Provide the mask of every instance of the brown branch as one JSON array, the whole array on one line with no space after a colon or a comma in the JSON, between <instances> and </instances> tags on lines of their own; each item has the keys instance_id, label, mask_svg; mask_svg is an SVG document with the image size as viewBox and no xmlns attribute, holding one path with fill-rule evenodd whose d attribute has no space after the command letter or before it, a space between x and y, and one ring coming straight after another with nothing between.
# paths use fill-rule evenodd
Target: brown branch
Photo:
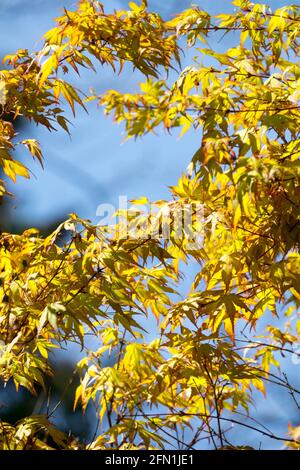
<instances>
[{"instance_id":1,"label":"brown branch","mask_svg":"<svg viewBox=\"0 0 300 470\"><path fill-rule=\"evenodd\" d=\"M194 107L188 107L184 109L184 112L192 112L199 113L205 111L215 111L220 113L229 114L247 113L254 112L254 113L261 112L268 112L270 111L278 113L282 111L286 111L291 110L300 109L300 106L293 106L282 108L278 107L272 108L244 109L223 108L218 108L207 106L199 107L200 108ZM129 105L125 105L129 112L131 108L135 108L147 110L151 110L156 111L160 109L160 106L156 105L150 105L150 106L132 103ZM180 109L178 112L182 112Z\"/></svg>"},{"instance_id":2,"label":"brown branch","mask_svg":"<svg viewBox=\"0 0 300 470\"><path fill-rule=\"evenodd\" d=\"M73 237L71 237L71 239L67 247L67 249L64 253L65 256L62 258L57 268L54 273L40 292L37 296L35 300L36 302L46 290L51 283L59 273L59 272L69 253L73 242Z\"/></svg>"},{"instance_id":3,"label":"brown branch","mask_svg":"<svg viewBox=\"0 0 300 470\"><path fill-rule=\"evenodd\" d=\"M218 402L218 398L216 392L216 384L213 380L206 364L205 360L202 365L207 374L208 378L213 390L213 394L215 403L215 408L217 416L218 433L220 442L222 448L224 447L222 431L221 423L220 418L221 418L219 408Z\"/></svg>"},{"instance_id":4,"label":"brown branch","mask_svg":"<svg viewBox=\"0 0 300 470\"><path fill-rule=\"evenodd\" d=\"M205 418L203 421L207 426L209 434L210 434L214 447L217 451L217 446L214 439L214 431L210 424L209 419L209 415L208 415L206 410L207 408L206 403L205 394L202 394L197 385L196 387L203 401L205 412ZM194 382L195 384L195 381Z\"/></svg>"},{"instance_id":5,"label":"brown branch","mask_svg":"<svg viewBox=\"0 0 300 470\"><path fill-rule=\"evenodd\" d=\"M273 241L274 241L272 237L268 235L258 233L245 228L246 227L240 226L242 225L237 225L237 229L238 228L256 236L265 238L270 239Z\"/></svg>"},{"instance_id":6,"label":"brown branch","mask_svg":"<svg viewBox=\"0 0 300 470\"><path fill-rule=\"evenodd\" d=\"M67 306L71 302L88 287L91 281L95 279L99 274L102 274L102 268L99 268L98 270L94 272L94 274L89 278L87 282L78 289L64 305Z\"/></svg>"},{"instance_id":7,"label":"brown branch","mask_svg":"<svg viewBox=\"0 0 300 470\"><path fill-rule=\"evenodd\" d=\"M265 436L275 440L288 442L295 443L300 445L300 441L293 439L278 436L272 433L265 431L259 429L253 426L239 421L233 418L227 418L220 416L219 419L228 422L235 424L257 432ZM200 417L207 416L203 413L196 413L178 412L177 415L180 416ZM166 416L164 417L172 416L170 413L146 413L147 419L150 416L155 417ZM207 415L212 419L218 419L217 415ZM125 415L125 418L131 418L131 415ZM136 416L145 416L143 414Z\"/></svg>"},{"instance_id":8,"label":"brown branch","mask_svg":"<svg viewBox=\"0 0 300 470\"><path fill-rule=\"evenodd\" d=\"M293 388L290 384L288 380L287 375L286 373L283 373L283 375L285 378L286 383L289 390L289 394L290 394L293 400L296 405L297 408L300 412L300 405L295 396L295 393Z\"/></svg>"},{"instance_id":9,"label":"brown branch","mask_svg":"<svg viewBox=\"0 0 300 470\"><path fill-rule=\"evenodd\" d=\"M292 354L296 352L291 349L289 349L282 346L272 345L267 343L255 341L250 340L252 339L247 340L243 340L235 338L235 341L248 344L251 343L248 347L249 348L267 347L270 348L275 349L279 351L287 352ZM239 348L242 349L246 349L244 348Z\"/></svg>"}]
</instances>

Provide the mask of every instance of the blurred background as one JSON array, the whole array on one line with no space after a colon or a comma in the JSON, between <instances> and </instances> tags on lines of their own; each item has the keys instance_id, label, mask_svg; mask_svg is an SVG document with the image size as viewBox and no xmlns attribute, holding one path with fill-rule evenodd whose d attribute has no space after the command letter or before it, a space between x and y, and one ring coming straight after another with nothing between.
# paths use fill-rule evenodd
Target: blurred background
<instances>
[{"instance_id":1,"label":"blurred background","mask_svg":"<svg viewBox=\"0 0 300 470\"><path fill-rule=\"evenodd\" d=\"M199 146L201 134L191 131L180 139L162 132L159 136L147 136L139 140L122 143L124 138L123 129L112 123L111 119L103 116L103 111L94 104L89 106L89 115L78 108L75 121L71 115L67 116L72 121L71 138L61 131L51 134L44 129L30 126L19 119L17 132L40 141L45 159L43 170L27 156L19 155L20 159L26 162L32 173L31 180L18 179L17 184L9 183L9 188L15 195L14 199L6 200L0 206L0 227L2 231L19 232L28 227L38 227L44 234L48 233L72 212L97 223L96 211L98 204L111 203L117 207L119 195L126 195L128 199L146 195L150 200L168 198L168 186L175 184L178 178L188 165L192 156ZM0 52L2 57L19 49L38 50L42 43L42 35L54 25L54 18L61 14L63 7L74 8L75 0L0 0L0 29L1 33ZM74 365L80 357L80 350L72 345L67 351L61 352L53 359L56 364L57 373L49 385L51 389L51 402L53 406L64 397L53 418L60 428L69 431L84 442L93 436L96 424L93 407L89 408L84 417L79 410L74 415L72 409L74 391L79 378L73 374ZM271 387L267 401L258 394L255 417L278 434L285 436L287 421L298 425L299 411L285 390ZM87 93L90 87L95 88L98 94L112 88L122 91L137 92L139 82L145 79L137 72L133 74L131 66L126 66L120 77L115 76L110 69L99 67L96 74L83 71L80 79L73 76L69 80ZM6 389L0 388L0 418L13 422L32 413L38 413L45 409L47 398L41 393L36 397L32 397L25 391L16 393L12 384L8 384ZM197 1L175 0L149 0L149 6L167 19L194 3L213 14L233 11L230 1L213 2L206 0ZM280 448L282 444L251 432L233 427L230 434L231 441L238 445L246 442L256 448ZM209 47L221 50L233 46L236 35L232 33L224 37L213 35L209 40ZM293 365L288 357L283 363L294 386L299 382L299 366ZM103 0L106 10L127 7L127 1ZM189 267L182 289L183 296L193 276L193 268ZM284 6L286 2L278 0L270 0L269 5L273 8ZM183 68L192 63L192 55L187 54L183 61Z\"/></svg>"}]
</instances>

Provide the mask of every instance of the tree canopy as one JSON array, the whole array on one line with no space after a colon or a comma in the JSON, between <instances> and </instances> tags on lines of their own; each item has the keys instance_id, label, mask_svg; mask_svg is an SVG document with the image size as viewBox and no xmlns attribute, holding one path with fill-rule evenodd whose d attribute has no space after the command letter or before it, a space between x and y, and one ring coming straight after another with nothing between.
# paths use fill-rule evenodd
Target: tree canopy
<instances>
[{"instance_id":1,"label":"tree canopy","mask_svg":"<svg viewBox=\"0 0 300 470\"><path fill-rule=\"evenodd\" d=\"M288 447L300 448L300 427L291 428L281 437L251 420L257 390L268 397L266 385L272 383L287 389L296 403L300 392L281 371L281 357L294 354L293 344L299 342L300 328L300 205L299 128L300 69L298 60L300 25L299 6L291 5L273 11L266 5L234 0L234 13L214 16L194 5L166 22L158 13L149 11L146 0L138 5L130 1L128 11L106 12L104 5L94 0L81 0L73 10L64 10L53 29L45 33L43 46L36 52L21 50L2 59L5 66L0 72L0 164L6 176L15 182L17 177L30 177L30 170L17 159L16 149L22 145L43 165L43 156L38 142L30 137L19 141L13 122L18 116L54 131L58 127L70 133L65 111L68 105L75 116L77 106L88 109L89 101L96 100L115 121L123 124L128 138L137 138L153 132L180 130L181 136L192 128L199 133L199 147L182 177L171 187L169 200L153 202L156 211L148 212L149 200L138 197L125 215L129 225L97 226L73 214L49 236L42 238L35 228L20 234L2 233L0 237L0 377L5 384L10 380L34 393L37 384L44 386L44 375L54 373L48 362L49 353L69 342L78 342L84 351L86 336L93 334L99 349L88 352L78 364L82 379L74 398L74 406L86 407L90 400L95 403L100 426L93 441L86 445L85 449L141 449L168 448L172 445L188 449L211 445L218 449L234 447L226 430L228 422L285 443ZM51 421L53 409L48 414L30 416L18 423L0 423L1 449L76 449L81 445L55 427ZM145 76L138 93L123 93L112 89L99 96L95 90L88 97L72 84L72 75L80 75L82 68L94 70L97 63L111 67L113 73L122 73L123 65L129 63ZM233 35L235 46L221 52L209 48L209 37L217 32ZM181 295L181 282L191 263L198 265L187 296ZM192 64L182 70L181 62L187 49L195 56ZM155 318L157 336L149 340L146 324ZM1 196L10 197L2 180L0 186ZM111 366L104 365L108 352L114 360ZM11 123L3 118L12 115Z\"/></svg>"}]
</instances>

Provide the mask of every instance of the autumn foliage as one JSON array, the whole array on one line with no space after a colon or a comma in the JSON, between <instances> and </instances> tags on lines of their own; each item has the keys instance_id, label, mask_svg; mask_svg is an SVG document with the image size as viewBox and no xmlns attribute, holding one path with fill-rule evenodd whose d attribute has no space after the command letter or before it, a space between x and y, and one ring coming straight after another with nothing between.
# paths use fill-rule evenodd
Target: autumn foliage
<instances>
[{"instance_id":1,"label":"autumn foliage","mask_svg":"<svg viewBox=\"0 0 300 470\"><path fill-rule=\"evenodd\" d=\"M299 6L288 6L272 11L268 6L243 0L234 0L234 13L212 16L195 6L165 22L157 13L148 11L147 2L129 4L129 10L106 14L105 6L97 1L81 0L73 11L67 10L56 21L56 26L45 34L43 47L37 52L21 50L4 58L0 78L0 164L5 175L15 181L18 176L29 177L29 170L16 157L15 151L20 145L42 164L43 158L38 142L30 138L18 142L13 120L20 116L52 131L59 128L70 132L65 110L69 105L74 115L78 106L88 109L89 101L96 100L115 121L124 125L128 138L136 138L152 132L180 130L181 135L193 128L199 132L199 146L186 172L171 189L170 200L155 202L156 206L167 215L170 231L168 239L152 237L143 224L150 217L145 213L129 216L130 224L138 229L135 237L122 237L122 228L97 227L73 214L47 238L41 237L36 229L29 229L20 235L1 233L0 240L0 374L4 384L11 380L34 393L37 384L44 386L45 373L52 374L47 358L52 350L73 341L85 348L85 336L94 334L97 351L88 351L78 365L82 379L74 398L74 406L86 407L93 400L102 425L87 449L140 449L169 448L170 443L190 449L211 445L217 448L231 447L230 434L225 432L230 422L298 448L300 444L300 428L286 428L286 435L279 436L251 422L254 389L266 394L266 384L271 382L287 388L296 401L300 392L281 372L280 357L293 353L292 345L300 340L300 255L300 148L299 127L300 70L298 61L300 26ZM77 449L79 445L52 425L50 412L48 416L31 416L17 423L0 423L0 444L2 449ZM98 97L96 90L88 97L72 85L72 75L79 75L83 67L93 70L97 63L111 67L113 73L121 73L126 61L145 76L139 93L122 93L112 89ZM177 236L173 211L182 211L187 206L201 207L201 224L193 213L187 231ZM229 34L234 31L235 46L221 53L208 47L209 37L217 32ZM197 264L197 272L186 297L180 296L181 282L191 263ZM181 70L182 56L188 47L196 57L193 64ZM149 340L147 325L154 317L157 331L155 339ZM191 243L190 232L199 234L202 243ZM114 360L111 366L102 365L108 352ZM173 81L162 79L164 69L172 73ZM7 195L5 181L0 181L1 196ZM157 230L163 230L162 218L156 217ZM136 199L134 205L147 204L146 199ZM189 438L184 441L182 432L187 430ZM11 114L12 123L2 118Z\"/></svg>"}]
</instances>

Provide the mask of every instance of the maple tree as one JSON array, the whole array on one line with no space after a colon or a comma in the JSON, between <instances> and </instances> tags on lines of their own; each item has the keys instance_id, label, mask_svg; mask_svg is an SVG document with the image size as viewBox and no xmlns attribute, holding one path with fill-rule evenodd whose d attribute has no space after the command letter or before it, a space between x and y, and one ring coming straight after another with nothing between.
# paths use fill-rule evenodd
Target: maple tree
<instances>
[{"instance_id":1,"label":"maple tree","mask_svg":"<svg viewBox=\"0 0 300 470\"><path fill-rule=\"evenodd\" d=\"M85 407L93 400L102 426L85 449L107 449L198 448L209 443L216 449L234 447L226 430L228 422L246 428L295 448L300 448L300 427L289 428L289 435L279 436L251 420L254 389L266 394L265 384L274 383L288 390L296 402L300 392L280 371L281 354L292 354L300 333L300 212L299 127L300 68L298 61L300 23L299 6L287 6L273 11L266 5L234 0L235 13L213 16L195 6L166 21L148 9L146 0L140 5L131 2L128 10L108 14L98 1L81 0L74 10L66 10L56 21L56 27L45 34L43 48L34 54L22 49L4 58L5 69L0 71L1 87L0 118L11 114L14 120L20 116L52 131L59 126L69 133L69 124L64 112L66 106L87 108L89 100L97 100L116 121L124 124L128 138L135 138L163 128L169 132L178 128L185 134L191 127L199 132L199 146L186 172L171 189L170 201L156 201L157 214L127 214L136 236L120 236L124 227L95 226L73 214L50 235L43 239L35 228L20 235L2 233L0 237L0 367L0 377L5 384L10 380L34 393L37 384L44 386L44 374L53 373L48 363L49 352L69 342L79 342L84 350L86 334L94 335L100 349L89 352L77 365L82 377L73 405ZM51 424L52 411L47 415L34 415L14 424L0 422L1 449L76 449L81 446ZM145 76L140 93L131 94L110 90L99 97L96 92L87 97L66 80L68 74L79 74L82 67L93 70L97 62L121 74L124 63L128 62ZM29 177L29 169L16 158L15 148L23 145L42 165L43 157L38 142L30 137L19 142L13 123L0 119L0 164L5 174L15 182L17 176ZM207 38L218 31L226 33L237 30L239 38L235 46L221 53L208 47ZM187 230L178 235L174 213L183 213L187 207L201 207L201 222L192 211ZM187 297L178 296L184 272L192 262L197 262L198 269ZM181 59L185 47L197 54L193 65L181 70ZM149 342L145 326L153 316L157 324L157 337ZM164 239L155 236L145 226L161 233L167 220L170 234ZM161 78L162 70L171 71L178 76L172 83ZM110 367L102 364L108 352L115 361ZM5 182L1 180L1 195L7 195ZM133 202L137 206L150 202L143 198ZM199 234L200 242L191 241L191 233ZM266 324L269 315L282 321ZM69 234L66 243L60 239L62 232ZM188 428L189 440L183 437Z\"/></svg>"}]
</instances>

